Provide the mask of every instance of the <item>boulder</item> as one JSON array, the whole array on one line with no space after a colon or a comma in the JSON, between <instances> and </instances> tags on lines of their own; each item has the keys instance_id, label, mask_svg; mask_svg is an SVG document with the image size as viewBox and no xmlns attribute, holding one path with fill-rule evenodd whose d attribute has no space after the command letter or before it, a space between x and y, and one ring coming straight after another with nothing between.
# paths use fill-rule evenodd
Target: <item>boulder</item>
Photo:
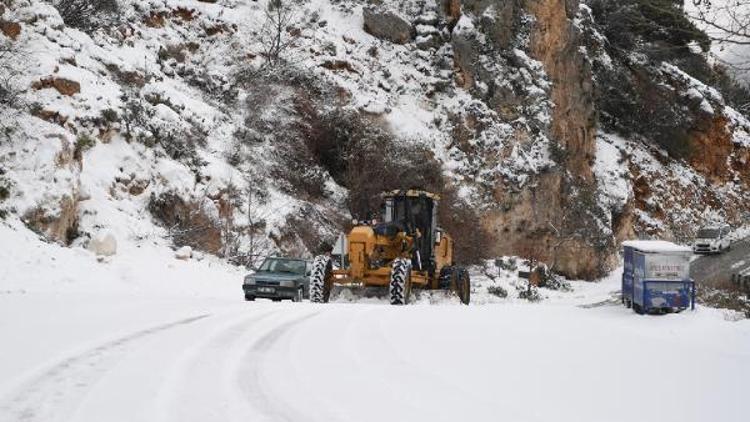
<instances>
[{"instance_id":1,"label":"boulder","mask_svg":"<svg viewBox=\"0 0 750 422\"><path fill-rule=\"evenodd\" d=\"M371 6L364 9L363 14L365 31L378 38L399 44L405 44L411 41L414 37L416 33L415 29L411 23L394 11L382 6Z\"/></svg>"},{"instance_id":2,"label":"boulder","mask_svg":"<svg viewBox=\"0 0 750 422\"><path fill-rule=\"evenodd\" d=\"M104 231L99 233L90 240L88 247L89 250L99 256L112 256L116 254L117 250L117 243L116 239L112 233L107 231Z\"/></svg>"},{"instance_id":3,"label":"boulder","mask_svg":"<svg viewBox=\"0 0 750 422\"><path fill-rule=\"evenodd\" d=\"M193 257L193 251L191 247L189 246L184 246L180 248L175 252L175 258L186 261Z\"/></svg>"}]
</instances>

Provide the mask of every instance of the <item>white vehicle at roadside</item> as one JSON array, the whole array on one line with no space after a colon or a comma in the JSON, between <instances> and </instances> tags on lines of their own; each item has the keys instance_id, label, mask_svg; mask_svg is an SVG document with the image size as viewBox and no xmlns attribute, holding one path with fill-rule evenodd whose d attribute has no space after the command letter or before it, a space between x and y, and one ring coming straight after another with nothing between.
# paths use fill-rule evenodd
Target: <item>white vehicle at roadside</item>
<instances>
[{"instance_id":1,"label":"white vehicle at roadside","mask_svg":"<svg viewBox=\"0 0 750 422\"><path fill-rule=\"evenodd\" d=\"M696 238L693 244L693 252L697 254L712 254L721 253L731 248L731 237L730 239L731 228L725 224L720 226L710 226L701 228L696 235Z\"/></svg>"}]
</instances>

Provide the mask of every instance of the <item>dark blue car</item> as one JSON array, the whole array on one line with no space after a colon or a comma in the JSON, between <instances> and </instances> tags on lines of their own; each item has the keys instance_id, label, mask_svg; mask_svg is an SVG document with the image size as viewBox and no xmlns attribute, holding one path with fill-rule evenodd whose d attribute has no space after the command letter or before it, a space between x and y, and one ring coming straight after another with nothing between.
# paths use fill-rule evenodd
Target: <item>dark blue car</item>
<instances>
[{"instance_id":1,"label":"dark blue car","mask_svg":"<svg viewBox=\"0 0 750 422\"><path fill-rule=\"evenodd\" d=\"M253 301L257 298L267 298L276 301L287 299L296 302L300 302L309 295L309 277L311 269L311 262L301 259L278 257L270 257L265 259L261 266L252 274L247 275L244 280L243 289L246 301Z\"/></svg>"}]
</instances>

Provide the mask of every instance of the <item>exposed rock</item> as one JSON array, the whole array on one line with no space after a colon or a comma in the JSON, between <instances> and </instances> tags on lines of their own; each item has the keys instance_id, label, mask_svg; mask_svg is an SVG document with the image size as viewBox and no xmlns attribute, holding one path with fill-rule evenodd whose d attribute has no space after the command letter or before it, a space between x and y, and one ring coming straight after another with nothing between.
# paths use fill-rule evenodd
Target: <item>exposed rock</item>
<instances>
[{"instance_id":1,"label":"exposed rock","mask_svg":"<svg viewBox=\"0 0 750 422\"><path fill-rule=\"evenodd\" d=\"M355 73L359 73L352 65L349 61L343 60L339 60L333 59L335 60L325 60L320 66L327 69L336 71L340 70L344 70L348 72Z\"/></svg>"},{"instance_id":2,"label":"exposed rock","mask_svg":"<svg viewBox=\"0 0 750 422\"><path fill-rule=\"evenodd\" d=\"M423 50L438 49L443 42L440 31L432 24L428 24L425 20L421 20L416 28L417 36L416 41L417 47Z\"/></svg>"},{"instance_id":3,"label":"exposed rock","mask_svg":"<svg viewBox=\"0 0 750 422\"><path fill-rule=\"evenodd\" d=\"M172 11L172 16L180 19L185 22L193 21L196 17L197 13L195 9L190 9L183 7L178 7Z\"/></svg>"},{"instance_id":4,"label":"exposed rock","mask_svg":"<svg viewBox=\"0 0 750 422\"><path fill-rule=\"evenodd\" d=\"M220 24L222 25L218 25L210 26L205 28L205 31L208 36L214 36L220 34L229 33L231 32L230 28L226 25L224 24Z\"/></svg>"},{"instance_id":5,"label":"exposed rock","mask_svg":"<svg viewBox=\"0 0 750 422\"><path fill-rule=\"evenodd\" d=\"M160 13L156 13L152 11L144 20L145 25L152 28L163 28L165 24L165 20L166 14L162 12Z\"/></svg>"},{"instance_id":6,"label":"exposed rock","mask_svg":"<svg viewBox=\"0 0 750 422\"><path fill-rule=\"evenodd\" d=\"M177 259L186 261L193 257L193 251L191 247L189 246L184 246L180 248L175 252L175 258Z\"/></svg>"},{"instance_id":7,"label":"exposed rock","mask_svg":"<svg viewBox=\"0 0 750 422\"><path fill-rule=\"evenodd\" d=\"M20 24L16 22L7 21L0 19L0 30L5 36L14 40L20 35L22 28Z\"/></svg>"},{"instance_id":8,"label":"exposed rock","mask_svg":"<svg viewBox=\"0 0 750 422\"><path fill-rule=\"evenodd\" d=\"M580 0L565 0L566 13L568 18L573 19L577 15L579 8L580 4Z\"/></svg>"},{"instance_id":9,"label":"exposed rock","mask_svg":"<svg viewBox=\"0 0 750 422\"><path fill-rule=\"evenodd\" d=\"M454 59L457 69L457 84L463 88L468 89L472 88L476 79L477 67L479 55L478 51L479 47L477 39L477 34L468 17L464 17L459 20L454 28L451 40L454 52Z\"/></svg>"},{"instance_id":10,"label":"exposed rock","mask_svg":"<svg viewBox=\"0 0 750 422\"><path fill-rule=\"evenodd\" d=\"M418 36L416 40L416 44L419 49L424 50L428 50L435 49L439 48L442 43L442 40L439 35L430 34L432 35Z\"/></svg>"},{"instance_id":11,"label":"exposed rock","mask_svg":"<svg viewBox=\"0 0 750 422\"><path fill-rule=\"evenodd\" d=\"M514 24L517 0L463 0L463 7L465 11L470 12L479 17L484 32L488 34L493 41L495 45L501 48L507 48L514 36Z\"/></svg>"},{"instance_id":12,"label":"exposed rock","mask_svg":"<svg viewBox=\"0 0 750 422\"><path fill-rule=\"evenodd\" d=\"M152 215L165 226L171 228L173 241L176 246L189 246L195 249L219 255L223 248L223 240L221 226L219 219L219 208L211 200L194 200L188 201L173 193L167 192L158 196L153 194L150 199L148 207ZM227 202L225 206L230 206Z\"/></svg>"},{"instance_id":13,"label":"exposed rock","mask_svg":"<svg viewBox=\"0 0 750 422\"><path fill-rule=\"evenodd\" d=\"M461 0L441 0L441 5L440 12L442 13L443 17L451 26L455 24L459 19L461 15Z\"/></svg>"},{"instance_id":14,"label":"exposed rock","mask_svg":"<svg viewBox=\"0 0 750 422\"><path fill-rule=\"evenodd\" d=\"M26 225L49 240L64 245L68 245L74 240L77 235L78 225L78 202L77 198L66 195L60 199L58 203L52 210L45 206L39 206L28 212L24 215L23 220Z\"/></svg>"},{"instance_id":15,"label":"exposed rock","mask_svg":"<svg viewBox=\"0 0 750 422\"><path fill-rule=\"evenodd\" d=\"M89 250L97 255L106 257L115 255L117 252L117 241L114 235L108 231L104 231L99 233L91 239L88 245Z\"/></svg>"},{"instance_id":16,"label":"exposed rock","mask_svg":"<svg viewBox=\"0 0 750 422\"><path fill-rule=\"evenodd\" d=\"M580 34L570 19L567 18L565 9L569 4L563 0L529 0L528 5L529 9L537 18L531 45L534 56L543 63L546 71L552 81L552 99L555 105L553 117L552 136L568 153L567 167L576 176L589 180L593 179L591 164L595 156L596 113L594 101L594 89L590 64L579 48L581 43Z\"/></svg>"},{"instance_id":17,"label":"exposed rock","mask_svg":"<svg viewBox=\"0 0 750 422\"><path fill-rule=\"evenodd\" d=\"M69 245L78 235L80 191L80 182L79 178L81 165L75 158L75 152L71 142L64 136L55 134L47 136L46 142L59 142L60 148L54 156L53 162L45 164L72 176L67 184L59 185L59 190L48 192L37 205L24 212L22 220L29 228L38 233L50 241L65 245Z\"/></svg>"},{"instance_id":18,"label":"exposed rock","mask_svg":"<svg viewBox=\"0 0 750 422\"><path fill-rule=\"evenodd\" d=\"M733 151L731 132L727 128L727 120L721 113L713 116L707 116L700 120L689 134L693 152L689 160L692 167L715 183L726 183L731 175L728 166L728 159Z\"/></svg>"},{"instance_id":19,"label":"exposed rock","mask_svg":"<svg viewBox=\"0 0 750 422\"><path fill-rule=\"evenodd\" d=\"M64 78L48 77L32 84L32 88L36 90L53 88L57 90L61 95L72 96L80 92L81 88L78 82L70 80Z\"/></svg>"},{"instance_id":20,"label":"exposed rock","mask_svg":"<svg viewBox=\"0 0 750 422\"><path fill-rule=\"evenodd\" d=\"M415 35L415 30L411 23L394 11L382 6L370 6L363 9L364 25L365 31L378 38L399 44L405 44L411 41Z\"/></svg>"},{"instance_id":21,"label":"exposed rock","mask_svg":"<svg viewBox=\"0 0 750 422\"><path fill-rule=\"evenodd\" d=\"M66 116L61 115L60 112L43 109L39 110L32 110L31 114L34 116L51 123L59 125L64 127L68 120Z\"/></svg>"}]
</instances>

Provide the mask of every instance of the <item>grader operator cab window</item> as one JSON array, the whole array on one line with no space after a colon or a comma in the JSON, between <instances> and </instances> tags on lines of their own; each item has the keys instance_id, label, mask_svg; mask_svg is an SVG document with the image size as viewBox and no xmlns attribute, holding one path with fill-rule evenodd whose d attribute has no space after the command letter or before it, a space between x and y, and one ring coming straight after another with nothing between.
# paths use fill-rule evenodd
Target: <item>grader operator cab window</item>
<instances>
[{"instance_id":1,"label":"grader operator cab window","mask_svg":"<svg viewBox=\"0 0 750 422\"><path fill-rule=\"evenodd\" d=\"M403 230L413 236L418 230L421 236L416 245L418 253L413 260L413 265L418 268L423 266L428 268L432 265L433 247L435 241L436 231L437 201L425 196L398 196L385 199L384 219L385 223L398 225Z\"/></svg>"}]
</instances>

